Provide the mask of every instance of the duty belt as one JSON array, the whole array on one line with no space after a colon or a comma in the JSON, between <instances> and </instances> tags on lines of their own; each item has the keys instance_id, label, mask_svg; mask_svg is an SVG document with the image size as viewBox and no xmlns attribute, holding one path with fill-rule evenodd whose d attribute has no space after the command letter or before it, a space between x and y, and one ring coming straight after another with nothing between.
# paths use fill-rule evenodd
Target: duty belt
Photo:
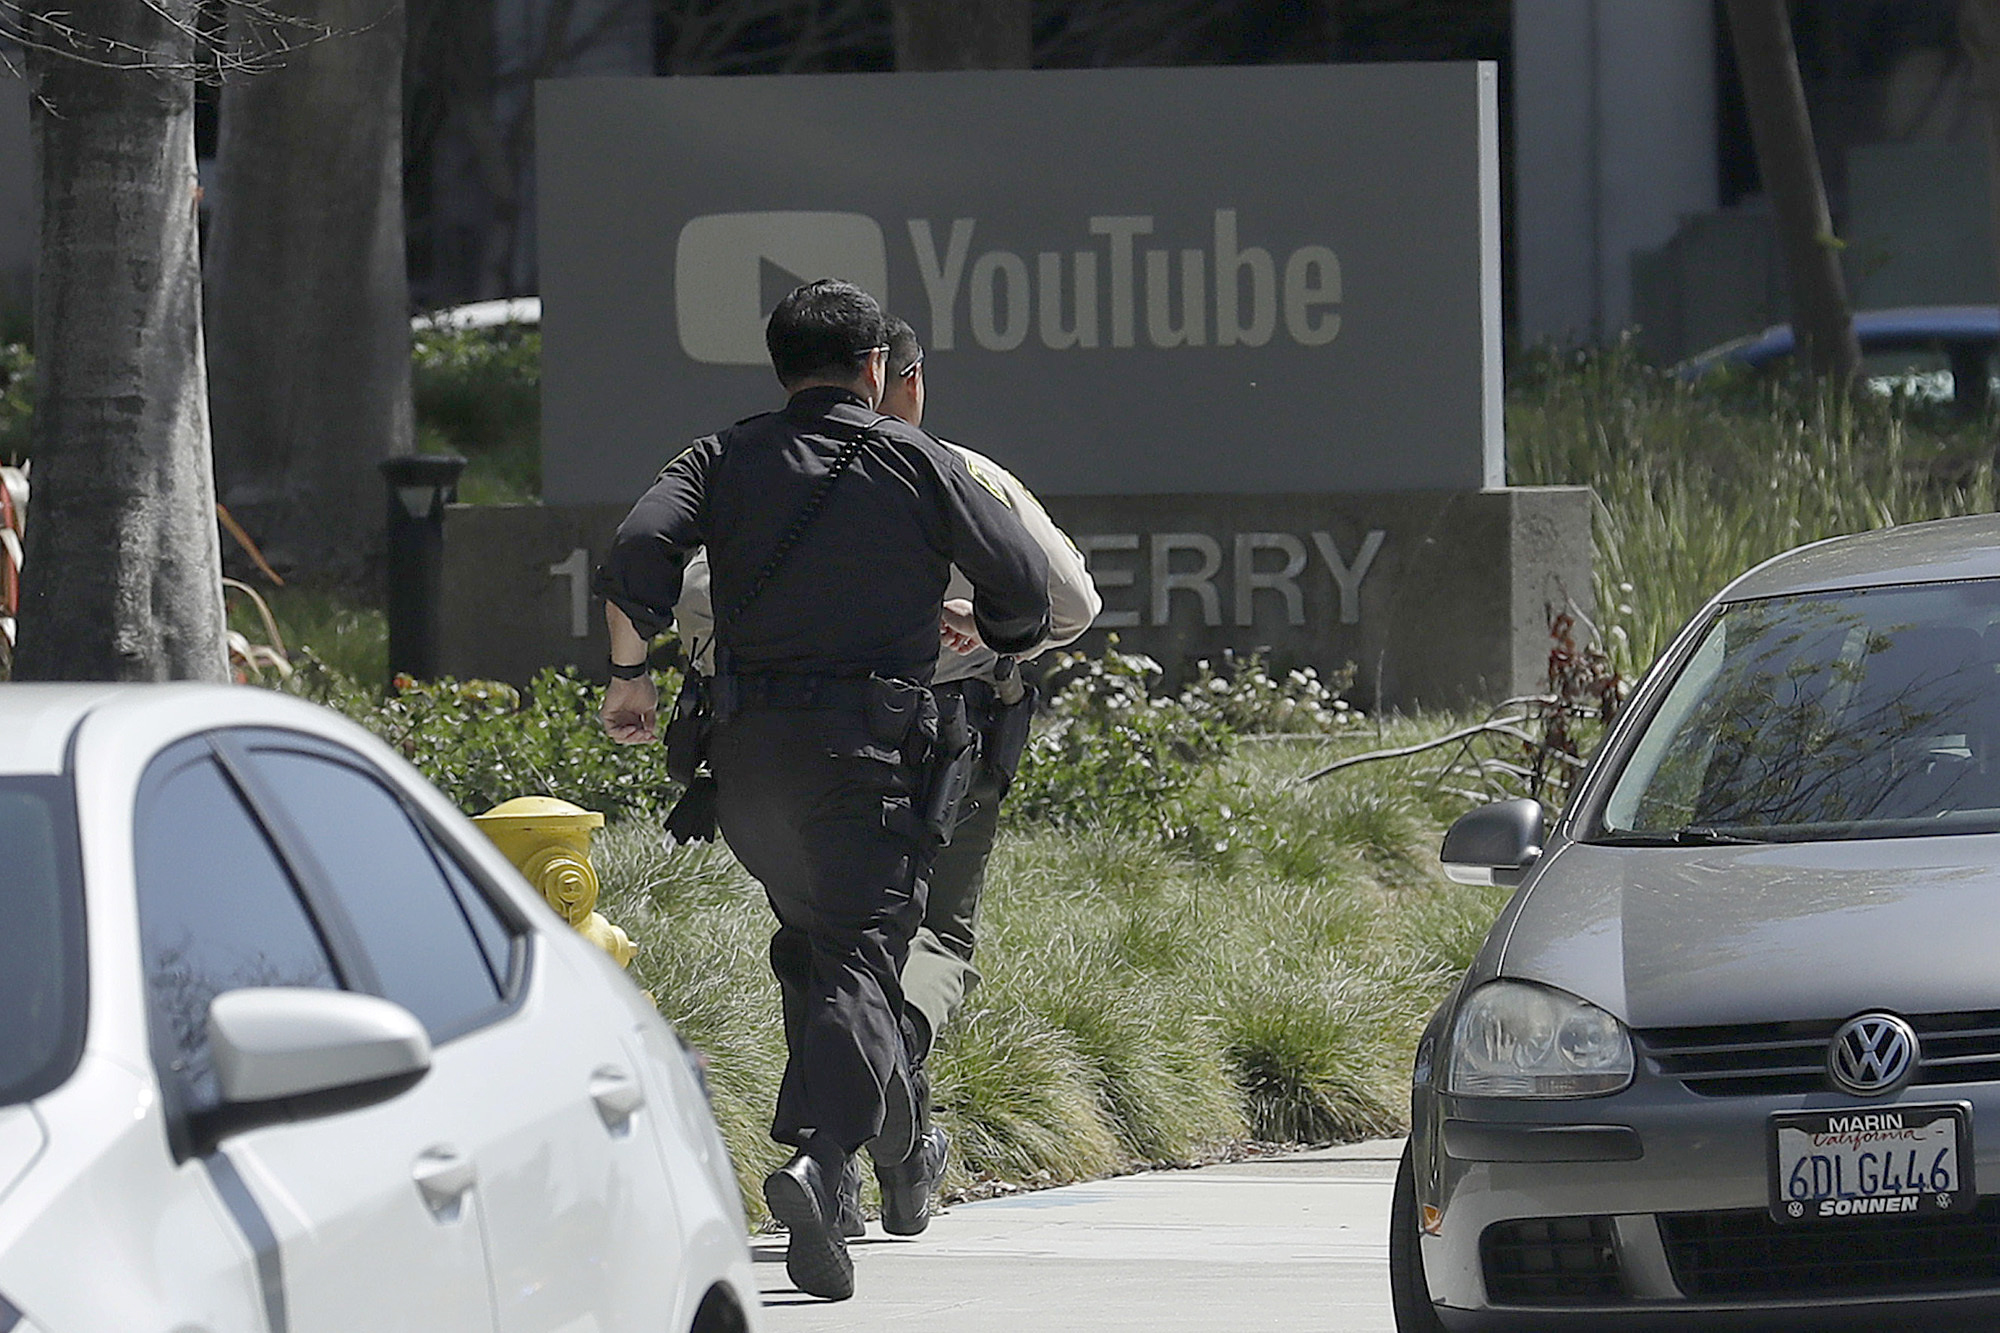
<instances>
[{"instance_id":1,"label":"duty belt","mask_svg":"<svg viewBox=\"0 0 2000 1333\"><path fill-rule=\"evenodd\" d=\"M724 694L733 693L734 712L755 709L786 710L861 710L866 707L873 683L869 677L773 673L732 675Z\"/></svg>"}]
</instances>

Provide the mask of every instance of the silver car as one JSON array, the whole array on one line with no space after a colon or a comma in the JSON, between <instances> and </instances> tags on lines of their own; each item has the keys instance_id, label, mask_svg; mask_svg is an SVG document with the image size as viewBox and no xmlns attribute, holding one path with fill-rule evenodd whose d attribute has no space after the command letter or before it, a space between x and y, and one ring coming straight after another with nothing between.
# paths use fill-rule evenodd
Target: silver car
<instances>
[{"instance_id":1,"label":"silver car","mask_svg":"<svg viewBox=\"0 0 2000 1333\"><path fill-rule=\"evenodd\" d=\"M1469 813L1447 834L1442 857L1454 879L1519 885L1472 966L1422 1036L1414 1067L1413 1133L1395 1193L1390 1264L1399 1330L2000 1327L2000 516L1908 526L1799 548L1739 577L1689 624L1642 683L1565 811L1549 829L1536 802L1509 801Z\"/></svg>"},{"instance_id":2,"label":"silver car","mask_svg":"<svg viewBox=\"0 0 2000 1333\"><path fill-rule=\"evenodd\" d=\"M390 747L332 712L251 687L0 684L0 1333L755 1333L762 1317L736 1178L689 1057L659 1013L605 955L556 916L487 839Z\"/></svg>"}]
</instances>

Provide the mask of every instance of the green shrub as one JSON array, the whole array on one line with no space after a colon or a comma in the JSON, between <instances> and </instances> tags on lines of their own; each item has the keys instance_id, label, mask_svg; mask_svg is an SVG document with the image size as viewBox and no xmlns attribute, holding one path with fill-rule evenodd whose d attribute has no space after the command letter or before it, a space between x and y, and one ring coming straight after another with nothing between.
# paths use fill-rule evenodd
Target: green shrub
<instances>
[{"instance_id":1,"label":"green shrub","mask_svg":"<svg viewBox=\"0 0 2000 1333\"><path fill-rule=\"evenodd\" d=\"M1245 1130L1242 1110L1211 1023L1187 1008L1185 992L1155 979L1119 978L1116 966L1129 956L1116 946L1071 956L1072 966L1037 977L1032 988L1022 988L1024 1003L1051 1025L1068 1034L1077 1054L1087 1064L1102 1118L1118 1138L1125 1158L1150 1162L1181 1162L1242 1136Z\"/></svg>"},{"instance_id":2,"label":"green shrub","mask_svg":"<svg viewBox=\"0 0 2000 1333\"><path fill-rule=\"evenodd\" d=\"M1366 720L1343 696L1352 687L1356 667L1348 662L1329 680L1322 680L1314 666L1296 668L1274 677L1260 655L1254 654L1242 659L1226 656L1219 670L1206 660L1196 662L1194 674L1176 698L1190 718L1212 721L1239 735L1342 732Z\"/></svg>"},{"instance_id":3,"label":"green shrub","mask_svg":"<svg viewBox=\"0 0 2000 1333\"><path fill-rule=\"evenodd\" d=\"M1173 701L1152 693L1163 672L1151 658L1118 652L1114 643L1101 659L1063 653L1050 680L1048 714L1030 740L1006 807L1010 818L1067 827L1098 823L1170 834L1184 825L1183 800L1192 792L1204 770L1229 752L1232 737L1220 720L1195 716Z\"/></svg>"},{"instance_id":4,"label":"green shrub","mask_svg":"<svg viewBox=\"0 0 2000 1333\"><path fill-rule=\"evenodd\" d=\"M413 393L420 450L463 453L470 463L460 483L460 498L469 503L505 503L531 500L540 495L540 389L541 335L538 327L504 324L491 328L463 330L424 329L413 336Z\"/></svg>"},{"instance_id":5,"label":"green shrub","mask_svg":"<svg viewBox=\"0 0 2000 1333\"><path fill-rule=\"evenodd\" d=\"M525 691L494 681L417 681L397 676L386 696L379 697L308 658L285 688L347 713L401 752L460 808L475 814L514 796L552 794L613 818L623 815L649 816L667 807L679 792L665 776L664 757L658 746L625 746L609 740L597 718L602 688L569 670L544 668ZM670 699L678 681L666 672L663 696Z\"/></svg>"},{"instance_id":6,"label":"green shrub","mask_svg":"<svg viewBox=\"0 0 2000 1333\"><path fill-rule=\"evenodd\" d=\"M1256 960L1226 986L1222 998L1222 1036L1253 1136L1270 1141L1319 1142L1363 1138L1397 1131L1407 1124L1408 1068L1403 1059L1429 1010L1418 998L1442 993L1441 978L1427 973L1420 979L1399 972L1393 962L1359 966L1320 954L1308 968L1266 958Z\"/></svg>"},{"instance_id":7,"label":"green shrub","mask_svg":"<svg viewBox=\"0 0 2000 1333\"><path fill-rule=\"evenodd\" d=\"M954 1142L959 1172L1011 1180L1073 1180L1105 1174L1126 1162L1116 1136L1101 1113L1097 1075L1071 1035L1024 1006L980 1004L965 1012L930 1061L933 1093Z\"/></svg>"}]
</instances>

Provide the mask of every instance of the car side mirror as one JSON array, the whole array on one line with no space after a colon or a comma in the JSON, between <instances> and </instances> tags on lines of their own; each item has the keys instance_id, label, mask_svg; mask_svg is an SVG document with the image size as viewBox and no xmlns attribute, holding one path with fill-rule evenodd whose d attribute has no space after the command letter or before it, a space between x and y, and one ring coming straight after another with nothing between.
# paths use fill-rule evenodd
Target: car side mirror
<instances>
[{"instance_id":1,"label":"car side mirror","mask_svg":"<svg viewBox=\"0 0 2000 1333\"><path fill-rule=\"evenodd\" d=\"M422 1023L405 1008L379 997L329 989L272 987L233 990L214 997L208 1009L207 1025L212 1061L225 1102L237 1106L320 1096L330 1098L324 1110L342 1109L389 1097L413 1084L431 1065L431 1045ZM310 1112L314 1106L290 1108Z\"/></svg>"},{"instance_id":2,"label":"car side mirror","mask_svg":"<svg viewBox=\"0 0 2000 1333\"><path fill-rule=\"evenodd\" d=\"M1440 853L1446 875L1453 881L1467 884L1517 886L1542 853L1544 834L1544 811L1539 801L1523 798L1489 804L1460 817L1445 834Z\"/></svg>"}]
</instances>

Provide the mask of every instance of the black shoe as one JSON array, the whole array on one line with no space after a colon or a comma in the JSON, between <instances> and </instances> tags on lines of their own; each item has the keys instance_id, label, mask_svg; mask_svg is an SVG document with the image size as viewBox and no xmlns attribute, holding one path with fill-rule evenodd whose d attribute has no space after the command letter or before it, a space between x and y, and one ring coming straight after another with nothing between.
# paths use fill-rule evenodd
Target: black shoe
<instances>
[{"instance_id":1,"label":"black shoe","mask_svg":"<svg viewBox=\"0 0 2000 1333\"><path fill-rule=\"evenodd\" d=\"M875 1161L901 1161L914 1150L922 1133L922 1115L918 1106L918 1096L928 1094L927 1086L919 1082L915 1087L906 1067L899 1063L890 1075L884 1090L885 1110L883 1128L867 1147Z\"/></svg>"},{"instance_id":2,"label":"black shoe","mask_svg":"<svg viewBox=\"0 0 2000 1333\"><path fill-rule=\"evenodd\" d=\"M838 1187L830 1188L821 1164L802 1151L765 1178L762 1188L770 1213L790 1231L786 1256L786 1272L800 1291L831 1300L844 1300L853 1296L853 1268L846 1242L838 1227Z\"/></svg>"},{"instance_id":3,"label":"black shoe","mask_svg":"<svg viewBox=\"0 0 2000 1333\"><path fill-rule=\"evenodd\" d=\"M866 1226L861 1204L861 1170L858 1156L850 1156L842 1175L837 1208L838 1216L838 1230L843 1237L851 1239L865 1236Z\"/></svg>"},{"instance_id":4,"label":"black shoe","mask_svg":"<svg viewBox=\"0 0 2000 1333\"><path fill-rule=\"evenodd\" d=\"M948 1154L948 1140L943 1128L932 1127L920 1141L915 1151L899 1163L886 1165L880 1156L875 1157L875 1171L882 1198L882 1227L891 1234L907 1236L919 1234L927 1228L934 1194L945 1173Z\"/></svg>"}]
</instances>

